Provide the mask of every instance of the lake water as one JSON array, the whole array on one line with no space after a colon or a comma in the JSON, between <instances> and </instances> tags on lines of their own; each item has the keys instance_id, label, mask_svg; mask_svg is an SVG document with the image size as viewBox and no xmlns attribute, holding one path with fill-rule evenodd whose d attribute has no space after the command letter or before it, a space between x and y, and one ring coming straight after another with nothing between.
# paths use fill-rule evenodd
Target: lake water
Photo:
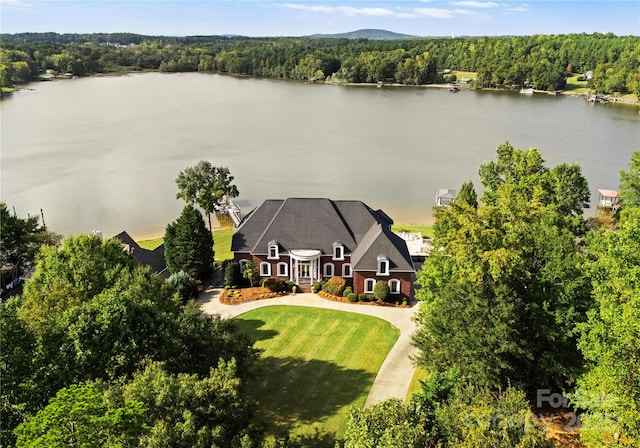
<instances>
[{"instance_id":1,"label":"lake water","mask_svg":"<svg viewBox=\"0 0 640 448\"><path fill-rule=\"evenodd\" d=\"M598 188L617 188L620 169L626 169L633 151L640 149L640 115L636 106L592 104L575 97L494 92L462 91L456 94L430 88L344 87L194 73L184 74L151 73L114 77L98 77L33 84L1 101L1 198L21 216L43 212L49 228L64 235L100 230L109 237L125 229L138 239L162 234L167 224L178 217L184 203L175 198L177 173L205 158L217 166L229 166L240 192L239 203L245 213L269 198L304 197L326 197L334 199L361 199L374 209L382 208L398 223L430 223L436 189L457 188L466 180L473 180L480 195L477 171L481 162L495 158L495 148L506 140L519 148L538 147L550 166L563 162L579 163L589 181L594 205Z\"/></svg>"}]
</instances>

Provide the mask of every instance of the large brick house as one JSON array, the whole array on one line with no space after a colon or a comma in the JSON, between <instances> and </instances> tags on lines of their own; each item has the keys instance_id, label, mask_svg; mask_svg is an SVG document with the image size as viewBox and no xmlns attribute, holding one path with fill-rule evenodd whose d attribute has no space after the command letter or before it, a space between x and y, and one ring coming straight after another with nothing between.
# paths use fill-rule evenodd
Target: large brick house
<instances>
[{"instance_id":1,"label":"large brick house","mask_svg":"<svg viewBox=\"0 0 640 448\"><path fill-rule=\"evenodd\" d=\"M284 200L267 200L245 217L233 236L231 249L235 260L242 264L251 259L258 266L261 278L276 277L290 280L304 289L317 281L337 276L345 278L352 285L355 293L372 294L375 282L382 280L388 284L393 298L412 297L412 286L415 269L405 241L391 231L392 219L380 210L375 211L361 201L333 200L318 198L291 198Z\"/></svg>"}]
</instances>

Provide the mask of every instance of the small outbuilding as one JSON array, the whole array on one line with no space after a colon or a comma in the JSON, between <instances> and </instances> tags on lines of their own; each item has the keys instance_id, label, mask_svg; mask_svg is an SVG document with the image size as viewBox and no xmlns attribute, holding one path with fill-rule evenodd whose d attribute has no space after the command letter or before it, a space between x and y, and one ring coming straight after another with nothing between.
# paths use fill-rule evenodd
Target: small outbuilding
<instances>
[{"instance_id":1,"label":"small outbuilding","mask_svg":"<svg viewBox=\"0 0 640 448\"><path fill-rule=\"evenodd\" d=\"M618 191L605 189L598 189L599 196L598 203L598 208L604 210L612 211L616 209L619 203L620 198Z\"/></svg>"},{"instance_id":2,"label":"small outbuilding","mask_svg":"<svg viewBox=\"0 0 640 448\"><path fill-rule=\"evenodd\" d=\"M437 207L447 207L451 205L455 200L457 196L457 191L450 189L440 189L437 193L435 197L435 203Z\"/></svg>"}]
</instances>

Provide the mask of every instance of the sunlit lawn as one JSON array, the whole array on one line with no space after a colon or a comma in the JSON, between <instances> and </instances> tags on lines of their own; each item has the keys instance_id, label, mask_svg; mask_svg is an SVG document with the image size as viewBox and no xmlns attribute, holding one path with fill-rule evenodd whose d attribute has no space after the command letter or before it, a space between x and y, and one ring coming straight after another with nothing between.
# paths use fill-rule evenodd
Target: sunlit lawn
<instances>
[{"instance_id":1,"label":"sunlit lawn","mask_svg":"<svg viewBox=\"0 0 640 448\"><path fill-rule=\"evenodd\" d=\"M408 401L414 393L419 392L422 390L420 381L426 380L427 376L427 371L420 367L417 367L414 372L412 379L407 392L406 399L404 399Z\"/></svg>"},{"instance_id":2,"label":"sunlit lawn","mask_svg":"<svg viewBox=\"0 0 640 448\"><path fill-rule=\"evenodd\" d=\"M236 320L241 328L257 340L256 347L265 351L261 355L263 370L258 381L253 387L254 394L260 402L259 411L272 434L285 430L302 437L312 437L316 434L329 434L326 440L316 436L316 446L323 446L335 435L340 439L345 429L347 412L351 406L361 408L364 404L379 368L399 336L399 330L384 320L358 314L306 307L286 306L269 306L240 315Z\"/></svg>"},{"instance_id":3,"label":"sunlit lawn","mask_svg":"<svg viewBox=\"0 0 640 448\"><path fill-rule=\"evenodd\" d=\"M433 225L415 225L393 224L392 227L392 231L398 233L403 232L416 233L420 232L424 236L431 238L435 237L434 236Z\"/></svg>"},{"instance_id":4,"label":"sunlit lawn","mask_svg":"<svg viewBox=\"0 0 640 448\"><path fill-rule=\"evenodd\" d=\"M233 255L231 251L231 241L235 228L224 228L222 229L214 229L213 235L214 237L214 241L215 261L222 261L233 258ZM142 248L150 250L154 249L163 243L163 237L153 239L143 240L137 242Z\"/></svg>"},{"instance_id":5,"label":"sunlit lawn","mask_svg":"<svg viewBox=\"0 0 640 448\"><path fill-rule=\"evenodd\" d=\"M576 75L567 78L566 83L564 90L565 91L573 93L586 93L591 91L587 86L587 81L578 81L578 78L583 75L574 74Z\"/></svg>"}]
</instances>

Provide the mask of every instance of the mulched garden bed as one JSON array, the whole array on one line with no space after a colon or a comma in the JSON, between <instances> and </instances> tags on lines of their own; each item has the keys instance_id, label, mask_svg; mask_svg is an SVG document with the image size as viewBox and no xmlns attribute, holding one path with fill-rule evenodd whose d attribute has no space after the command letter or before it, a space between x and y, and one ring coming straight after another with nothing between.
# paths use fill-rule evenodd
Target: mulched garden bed
<instances>
[{"instance_id":1,"label":"mulched garden bed","mask_svg":"<svg viewBox=\"0 0 640 448\"><path fill-rule=\"evenodd\" d=\"M225 289L220 298L220 303L228 305L235 305L247 302L291 295L287 293L274 293L264 287L255 287L253 288L243 288ZM348 303L356 305L366 305L390 307L408 307L408 305L398 305L386 302L380 300L367 302L349 302L346 297L330 294L325 291L321 291L316 294L321 298L337 302Z\"/></svg>"},{"instance_id":2,"label":"mulched garden bed","mask_svg":"<svg viewBox=\"0 0 640 448\"><path fill-rule=\"evenodd\" d=\"M397 305L393 303L386 302L379 300L364 302L359 301L355 302L350 302L346 297L333 295L325 291L318 291L317 295L325 299L333 301L352 304L357 305L368 305L390 307L397 307L408 308L408 305Z\"/></svg>"},{"instance_id":3,"label":"mulched garden bed","mask_svg":"<svg viewBox=\"0 0 640 448\"><path fill-rule=\"evenodd\" d=\"M228 305L234 305L247 302L278 297L287 295L287 293L274 293L264 287L255 287L253 288L245 288L225 289L220 298L220 303Z\"/></svg>"}]
</instances>

